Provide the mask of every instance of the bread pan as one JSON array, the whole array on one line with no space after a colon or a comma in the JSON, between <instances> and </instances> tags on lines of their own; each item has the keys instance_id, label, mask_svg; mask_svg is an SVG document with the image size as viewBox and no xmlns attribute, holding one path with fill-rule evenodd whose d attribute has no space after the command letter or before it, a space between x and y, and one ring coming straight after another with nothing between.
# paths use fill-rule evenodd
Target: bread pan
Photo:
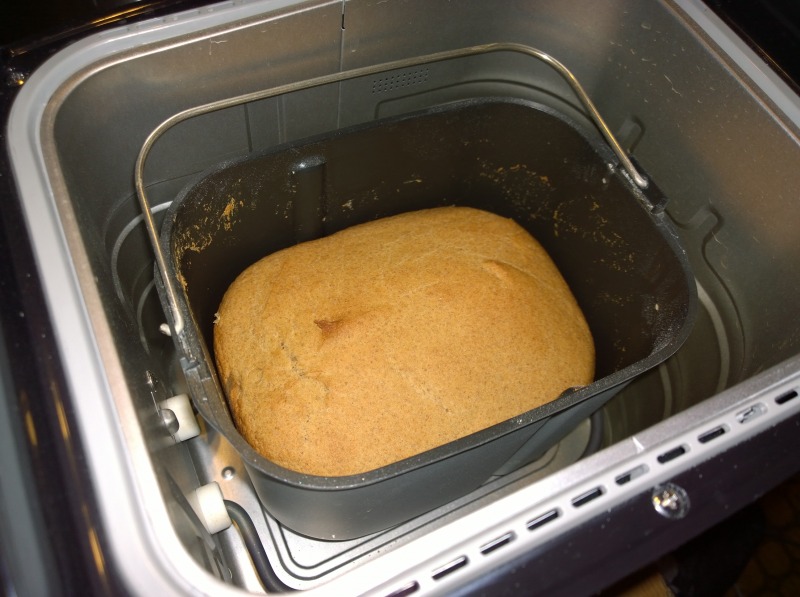
<instances>
[{"instance_id":1,"label":"bread pan","mask_svg":"<svg viewBox=\"0 0 800 597\"><path fill-rule=\"evenodd\" d=\"M538 104L514 99L474 99L345 130L216 166L175 199L162 226L161 249L167 257L167 275L179 281L178 301L185 324L176 339L197 409L241 454L263 505L283 524L301 534L327 539L354 538L393 526L469 492L494 475L508 472L536 458L602 405L633 378L663 361L679 347L691 326L696 301L694 283L685 255L663 212L664 199L652 183L643 192L625 172L613 168L614 154L563 116ZM597 380L589 386L567 392L552 402L459 440L365 474L332 478L301 474L280 467L257 454L235 430L215 371L212 343L214 314L228 285L246 267L268 253L366 221L411 210L444 205L467 205L510 217L530 231L552 256L584 311L595 339ZM162 299L167 303L166 289L160 284Z\"/></svg>"}]
</instances>

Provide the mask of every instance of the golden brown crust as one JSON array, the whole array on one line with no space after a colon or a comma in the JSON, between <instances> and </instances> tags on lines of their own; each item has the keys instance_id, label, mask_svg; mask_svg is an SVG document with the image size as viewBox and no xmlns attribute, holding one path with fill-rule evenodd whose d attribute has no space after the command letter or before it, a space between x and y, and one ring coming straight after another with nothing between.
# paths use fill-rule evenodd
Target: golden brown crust
<instances>
[{"instance_id":1,"label":"golden brown crust","mask_svg":"<svg viewBox=\"0 0 800 597\"><path fill-rule=\"evenodd\" d=\"M366 472L433 448L510 418L555 399L566 388L591 383L594 373L594 347L588 327L567 285L546 253L526 231L510 220L476 209L450 207L411 212L361 225L269 255L243 272L227 291L220 307L214 342L218 368L239 432L264 457L292 470L328 477Z\"/></svg>"}]
</instances>

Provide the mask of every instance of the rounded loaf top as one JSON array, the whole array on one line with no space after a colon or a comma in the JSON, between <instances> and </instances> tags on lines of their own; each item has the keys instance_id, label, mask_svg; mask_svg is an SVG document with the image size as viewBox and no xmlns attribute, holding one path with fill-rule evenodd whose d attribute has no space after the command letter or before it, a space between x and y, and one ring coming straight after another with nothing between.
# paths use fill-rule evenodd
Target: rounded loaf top
<instances>
[{"instance_id":1,"label":"rounded loaf top","mask_svg":"<svg viewBox=\"0 0 800 597\"><path fill-rule=\"evenodd\" d=\"M366 472L448 443L552 401L568 388L591 383L594 373L594 345L586 320L554 263L529 233L510 219L472 208L446 207L411 212L366 223L271 254L244 270L228 289L220 305L213 336L218 372L239 432L263 457L293 471L324 476L340 476Z\"/></svg>"}]
</instances>

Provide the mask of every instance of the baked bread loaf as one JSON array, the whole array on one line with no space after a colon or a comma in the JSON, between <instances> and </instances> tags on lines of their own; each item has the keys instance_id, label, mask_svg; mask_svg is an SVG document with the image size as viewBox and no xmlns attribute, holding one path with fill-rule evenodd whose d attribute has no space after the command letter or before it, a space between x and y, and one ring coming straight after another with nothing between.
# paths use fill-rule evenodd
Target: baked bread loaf
<instances>
[{"instance_id":1,"label":"baked bread loaf","mask_svg":"<svg viewBox=\"0 0 800 597\"><path fill-rule=\"evenodd\" d=\"M271 254L246 269L228 289L219 308L214 333L215 359L234 419L242 436L264 457L288 469L322 476L339 476L367 472L462 437L528 411L558 397L565 389L590 383L594 374L594 346L588 326L562 275L540 245L514 221L473 208L445 207L406 213L360 225Z\"/></svg>"}]
</instances>

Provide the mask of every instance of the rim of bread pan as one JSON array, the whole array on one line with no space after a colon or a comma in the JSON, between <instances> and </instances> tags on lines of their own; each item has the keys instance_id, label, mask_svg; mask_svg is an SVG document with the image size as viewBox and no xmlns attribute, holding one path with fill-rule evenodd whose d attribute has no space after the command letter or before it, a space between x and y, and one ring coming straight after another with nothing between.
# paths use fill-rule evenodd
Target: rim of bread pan
<instances>
[{"instance_id":1,"label":"rim of bread pan","mask_svg":"<svg viewBox=\"0 0 800 597\"><path fill-rule=\"evenodd\" d=\"M651 219L679 265L686 292L685 312L675 315L680 324L646 356L583 387L568 390L555 400L505 421L422 453L365 473L338 477L317 476L286 469L263 457L250 446L235 428L210 353L183 287L178 296L178 304L186 323L180 333L173 335L194 401L202 416L231 442L247 464L281 482L309 489L339 491L370 485L449 458L457 454L477 448L515 431L549 419L584 402L591 402L590 410L576 411L577 422L587 417L637 376L663 362L681 346L690 332L695 318L697 300L694 279L685 253L672 226L663 211L665 199L656 186L651 183L644 192L616 169L609 176L618 177L632 194L631 201ZM613 154L602 144L592 142L578 125L559 112L526 100L503 98L480 98L452 103L397 117L392 117L270 148L262 152L223 162L207 170L194 182L185 187L172 203L164 219L161 237L161 249L169 254L166 274L173 279L180 279L179 264L175 264L174 239L174 224L185 199L195 187L212 175L261 157L279 154L326 139L346 137L350 134L417 118L424 115L455 111L466 105L497 103L518 104L537 109L559 119L575 130L603 161L613 160ZM157 289L168 314L168 291L161 276L156 275ZM520 446L508 448L513 454Z\"/></svg>"}]
</instances>

